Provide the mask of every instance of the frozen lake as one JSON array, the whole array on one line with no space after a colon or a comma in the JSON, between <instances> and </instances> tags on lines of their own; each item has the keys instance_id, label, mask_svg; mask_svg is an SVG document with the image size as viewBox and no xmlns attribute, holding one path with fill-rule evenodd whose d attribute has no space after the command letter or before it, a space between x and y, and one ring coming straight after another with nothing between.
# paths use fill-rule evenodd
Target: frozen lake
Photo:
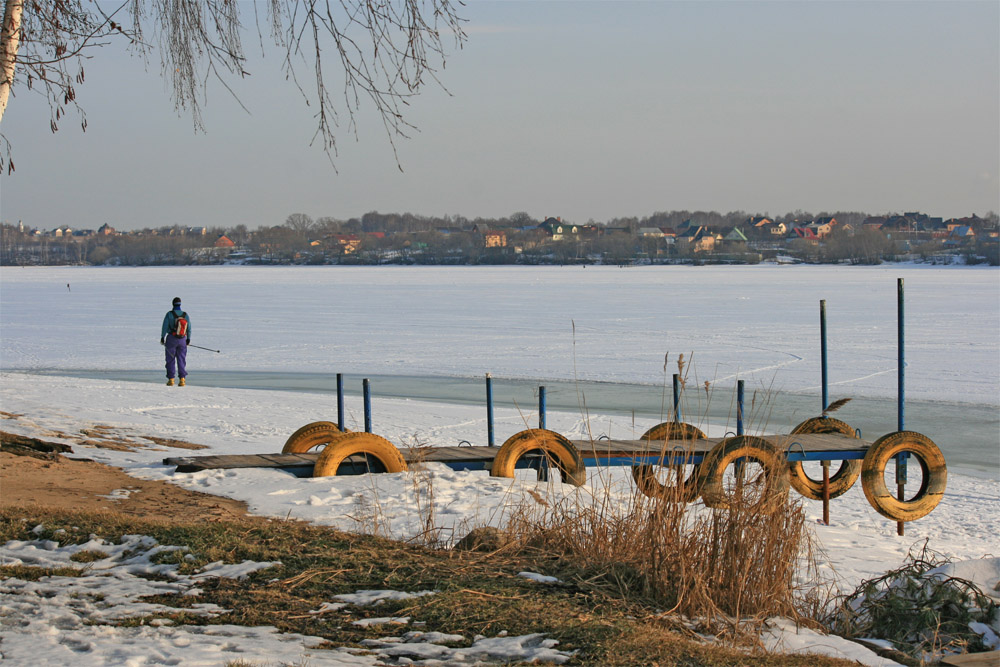
<instances>
[{"instance_id":1,"label":"frozen lake","mask_svg":"<svg viewBox=\"0 0 1000 667\"><path fill-rule=\"evenodd\" d=\"M189 351L192 381L210 385L331 391L336 372L349 375L348 390L357 392L361 376L373 378L374 394L463 402L483 401L482 377L493 373L500 403L508 392L523 408L535 404L534 386L546 384L550 409L579 409L582 393L590 410L655 416L670 399L669 384L681 353L687 363L686 420L727 423L736 379L746 379L748 401L756 396L761 426L774 430L818 413L820 385L819 300L826 299L828 318L830 399L853 398L837 416L872 437L895 429L897 369L896 279L904 278L906 295L906 428L927 433L948 455L996 469L1000 461L1000 271L994 268L889 266L871 267L760 266L746 267L303 267L3 268L0 290L1 368L160 382L163 374L158 328L173 296L181 296L192 319L193 342L223 352Z\"/></svg>"},{"instance_id":2,"label":"frozen lake","mask_svg":"<svg viewBox=\"0 0 1000 667\"><path fill-rule=\"evenodd\" d=\"M822 503L802 502L818 568L800 579L847 592L924 548L994 573L977 584L995 587L995 562L981 557L995 552L1000 462L998 411L998 271L971 269L760 267L422 269L271 268L61 269L3 269L0 284L0 368L0 389L5 432L70 443L76 456L112 465L133 476L245 501L254 514L406 539L428 536L428 515L442 544L449 544L477 526L504 526L511 512L566 503L628 517L636 493L628 467L590 466L584 487L536 481L530 473L513 480L426 463L405 473L305 478L263 467L180 473L161 459L178 452L161 447L107 448L80 441L98 423L109 436L141 440L153 434L204 445L208 454L273 453L302 424L336 417L336 372L345 373L347 427L360 429L361 377L373 381L373 430L397 445L483 443L486 433L484 373L494 373L498 436L505 439L537 420L537 385L547 386L548 426L573 439L635 436L661 419L680 352L690 362L683 417L717 436L735 428L731 409L736 378L747 379L748 432L780 430L819 412L818 299L827 299L830 325L832 399L853 398L837 415L873 438L896 429L895 280L902 275L907 284L907 428L924 432L939 444L949 462L948 490L933 513L906 526L905 536L870 506L859 483L832 504L829 523L822 521ZM66 619L66 595L57 591L37 604L19 595L3 641L32 652L41 627L53 648L84 640L118 653L124 636L98 623L100 638L70 630L51 635L52 619ZM191 351L191 383L185 389L164 387L159 326L172 297L180 295L192 316L194 341L222 352ZM819 636L797 646L834 647L840 638ZM177 635L185 657L192 653L186 636Z\"/></svg>"}]
</instances>

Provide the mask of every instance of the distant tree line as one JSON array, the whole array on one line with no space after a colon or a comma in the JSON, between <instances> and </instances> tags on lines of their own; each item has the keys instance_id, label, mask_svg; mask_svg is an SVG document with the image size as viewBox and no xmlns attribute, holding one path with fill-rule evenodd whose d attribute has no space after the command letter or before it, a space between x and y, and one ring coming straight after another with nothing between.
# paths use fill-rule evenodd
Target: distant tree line
<instances>
[{"instance_id":1,"label":"distant tree line","mask_svg":"<svg viewBox=\"0 0 1000 667\"><path fill-rule=\"evenodd\" d=\"M928 261L951 261L957 254L966 262L1000 265L997 240L998 217L995 213L960 219L972 231L962 238L947 238L894 217L895 227L879 229L870 224L874 217L862 212L823 212L816 214L798 210L775 217L738 211L726 213L681 210L655 213L645 217L619 217L602 222L564 223L557 218L537 219L522 211L500 219L370 212L347 220L293 213L281 224L250 229L245 224L228 227L169 227L118 232L105 225L99 231L62 229L43 232L5 223L0 230L0 265L42 265L65 264L138 266L229 263L387 264L700 263L752 263L777 257L803 262L872 264L915 257ZM821 220L836 220L835 226L822 237L798 237L789 231L774 235L775 224L791 230ZM714 237L709 247L684 241L683 229ZM767 228L752 224L766 218Z\"/></svg>"}]
</instances>

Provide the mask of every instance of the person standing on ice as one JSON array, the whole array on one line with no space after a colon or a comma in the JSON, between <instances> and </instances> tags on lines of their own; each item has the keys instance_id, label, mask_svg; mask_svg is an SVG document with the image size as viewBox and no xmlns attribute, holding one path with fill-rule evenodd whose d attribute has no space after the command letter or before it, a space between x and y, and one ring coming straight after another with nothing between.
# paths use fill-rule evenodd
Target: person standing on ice
<instances>
[{"instance_id":1,"label":"person standing on ice","mask_svg":"<svg viewBox=\"0 0 1000 667\"><path fill-rule=\"evenodd\" d=\"M191 329L189 316L182 310L180 297L175 297L172 302L172 310L168 311L163 319L160 342L165 348L167 386L173 386L175 374L178 378L178 386L186 386L186 357L187 347L190 343L190 335Z\"/></svg>"}]
</instances>

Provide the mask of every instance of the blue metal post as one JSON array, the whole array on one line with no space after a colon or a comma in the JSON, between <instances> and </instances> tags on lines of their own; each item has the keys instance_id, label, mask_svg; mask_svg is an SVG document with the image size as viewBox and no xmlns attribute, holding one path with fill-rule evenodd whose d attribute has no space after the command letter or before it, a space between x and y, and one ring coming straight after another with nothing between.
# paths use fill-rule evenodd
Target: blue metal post
<instances>
[{"instance_id":1,"label":"blue metal post","mask_svg":"<svg viewBox=\"0 0 1000 667\"><path fill-rule=\"evenodd\" d=\"M827 330L826 313L826 300L820 300L821 357L822 398L822 413L825 414L829 403L828 382Z\"/></svg>"},{"instance_id":2,"label":"blue metal post","mask_svg":"<svg viewBox=\"0 0 1000 667\"><path fill-rule=\"evenodd\" d=\"M488 439L488 446L495 447L494 409L492 379L491 374L486 373L486 389L487 411Z\"/></svg>"},{"instance_id":3,"label":"blue metal post","mask_svg":"<svg viewBox=\"0 0 1000 667\"><path fill-rule=\"evenodd\" d=\"M745 391L744 380L738 380L737 385L737 424L736 433L738 437L744 435L744 405ZM745 459L741 457L735 463L735 471L737 478L737 488L741 489L744 479Z\"/></svg>"},{"instance_id":4,"label":"blue metal post","mask_svg":"<svg viewBox=\"0 0 1000 667\"><path fill-rule=\"evenodd\" d=\"M545 386L539 386L539 429L546 429L546 399Z\"/></svg>"},{"instance_id":5,"label":"blue metal post","mask_svg":"<svg viewBox=\"0 0 1000 667\"><path fill-rule=\"evenodd\" d=\"M737 436L742 436L744 433L744 409L745 389L744 380L738 380L737 385Z\"/></svg>"},{"instance_id":6,"label":"blue metal post","mask_svg":"<svg viewBox=\"0 0 1000 667\"><path fill-rule=\"evenodd\" d=\"M371 404L370 383L368 378L363 378L364 413L365 433L372 433L371 418Z\"/></svg>"},{"instance_id":7,"label":"blue metal post","mask_svg":"<svg viewBox=\"0 0 1000 667\"><path fill-rule=\"evenodd\" d=\"M546 429L546 390L545 386L539 386L539 429ZM537 459L537 480L547 482L549 479L548 458L546 454Z\"/></svg>"},{"instance_id":8,"label":"blue metal post","mask_svg":"<svg viewBox=\"0 0 1000 667\"><path fill-rule=\"evenodd\" d=\"M829 401L828 366L827 326L826 313L826 301L821 299L820 305L821 360L822 408L821 414L825 417ZM821 461L823 475L822 498L823 504L823 525L829 525L829 461Z\"/></svg>"},{"instance_id":9,"label":"blue metal post","mask_svg":"<svg viewBox=\"0 0 1000 667\"><path fill-rule=\"evenodd\" d=\"M678 424L681 420L680 409L680 381L679 374L674 373L673 376L673 398L674 418L674 422Z\"/></svg>"},{"instance_id":10,"label":"blue metal post","mask_svg":"<svg viewBox=\"0 0 1000 667\"><path fill-rule=\"evenodd\" d=\"M904 279L899 278L897 284L897 293L898 367L898 431L905 431L905 383L904 318ZM897 496L900 501L905 500L905 487L907 475L907 452L901 452L896 457L896 470ZM897 535L904 536L904 522L897 520Z\"/></svg>"},{"instance_id":11,"label":"blue metal post","mask_svg":"<svg viewBox=\"0 0 1000 667\"><path fill-rule=\"evenodd\" d=\"M343 373L337 373L337 399L338 421L338 426L341 432L345 431L345 417L344 400L343 377Z\"/></svg>"},{"instance_id":12,"label":"blue metal post","mask_svg":"<svg viewBox=\"0 0 1000 667\"><path fill-rule=\"evenodd\" d=\"M904 408L905 386L905 362L904 339L904 281L899 277L897 285L897 314L898 336L898 429L896 430L901 431L905 430L905 412Z\"/></svg>"}]
</instances>

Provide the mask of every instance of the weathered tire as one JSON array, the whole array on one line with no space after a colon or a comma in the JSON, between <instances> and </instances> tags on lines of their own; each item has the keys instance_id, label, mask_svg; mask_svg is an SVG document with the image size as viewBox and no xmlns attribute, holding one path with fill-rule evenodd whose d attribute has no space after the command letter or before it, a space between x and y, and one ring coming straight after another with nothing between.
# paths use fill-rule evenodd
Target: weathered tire
<instances>
[{"instance_id":1,"label":"weathered tire","mask_svg":"<svg viewBox=\"0 0 1000 667\"><path fill-rule=\"evenodd\" d=\"M841 434L857 438L856 432L848 423L828 417L817 417L804 420L792 430L791 434ZM860 476L862 467L861 460L842 460L840 467L829 479L829 498L833 499L846 493L855 483ZM823 500L823 483L808 476L805 472L801 461L788 462L790 485L804 497L815 500Z\"/></svg>"},{"instance_id":2,"label":"weathered tire","mask_svg":"<svg viewBox=\"0 0 1000 667\"><path fill-rule=\"evenodd\" d=\"M706 438L706 434L696 427L687 423L670 421L661 423L649 429L642 435L640 439L650 441L681 440L687 440L702 439Z\"/></svg>"},{"instance_id":3,"label":"weathered tire","mask_svg":"<svg viewBox=\"0 0 1000 667\"><path fill-rule=\"evenodd\" d=\"M282 449L282 453L304 453L317 447L324 446L333 439L343 434L335 423L323 421L319 421L305 425L293 433L288 439Z\"/></svg>"},{"instance_id":4,"label":"weathered tire","mask_svg":"<svg viewBox=\"0 0 1000 667\"><path fill-rule=\"evenodd\" d=\"M513 478L517 461L530 452L540 450L560 471L563 482L581 487L586 481L586 468L582 457L574 445L567 439L558 433L544 429L528 429L511 436L501 447L494 460L490 472L491 476Z\"/></svg>"},{"instance_id":5,"label":"weathered tire","mask_svg":"<svg viewBox=\"0 0 1000 667\"><path fill-rule=\"evenodd\" d=\"M681 479L683 472L683 464L672 464L666 467L672 468L675 475L680 480L679 484L668 485L659 481L655 475L657 466L646 464L640 464L632 467L632 476L640 492L651 498L686 503L693 502L698 496L698 481L700 469L700 464L694 464L691 474L685 479Z\"/></svg>"},{"instance_id":6,"label":"weathered tire","mask_svg":"<svg viewBox=\"0 0 1000 667\"><path fill-rule=\"evenodd\" d=\"M312 477L336 476L341 465L349 457L357 455L365 456L366 461L373 459L379 463L385 472L393 473L407 471L407 465L401 453L394 445L384 438L367 432L352 432L341 435L331 442L322 452L316 462Z\"/></svg>"},{"instance_id":7,"label":"weathered tire","mask_svg":"<svg viewBox=\"0 0 1000 667\"><path fill-rule=\"evenodd\" d=\"M924 435L908 431L898 431L883 436L873 443L866 454L862 466L862 486L869 503L882 515L895 521L913 521L930 513L942 499L947 484L947 472L945 460L936 444ZM922 479L920 488L910 500L899 500L888 488L884 479L886 466L898 453L910 452L921 467Z\"/></svg>"},{"instance_id":8,"label":"weathered tire","mask_svg":"<svg viewBox=\"0 0 1000 667\"><path fill-rule=\"evenodd\" d=\"M781 453L770 442L755 436L736 436L724 440L717 444L702 461L699 485L702 498L706 506L719 509L732 509L735 504L731 495L726 492L724 481L724 474L729 465L740 459L751 459L760 463L764 470L765 487L756 501L746 507L752 511L761 512L773 511L787 496L789 481L785 461Z\"/></svg>"},{"instance_id":9,"label":"weathered tire","mask_svg":"<svg viewBox=\"0 0 1000 667\"><path fill-rule=\"evenodd\" d=\"M684 502L693 502L698 496L698 481L700 464L694 464L692 471L688 478L680 482L680 489L675 485L665 485L656 478L654 465L641 464L632 467L632 476L640 491L648 497L669 499ZM707 438L703 431L688 423L670 421L661 423L647 430L640 438L650 444L657 441L683 440L690 441ZM683 466L671 465L679 480Z\"/></svg>"}]
</instances>

